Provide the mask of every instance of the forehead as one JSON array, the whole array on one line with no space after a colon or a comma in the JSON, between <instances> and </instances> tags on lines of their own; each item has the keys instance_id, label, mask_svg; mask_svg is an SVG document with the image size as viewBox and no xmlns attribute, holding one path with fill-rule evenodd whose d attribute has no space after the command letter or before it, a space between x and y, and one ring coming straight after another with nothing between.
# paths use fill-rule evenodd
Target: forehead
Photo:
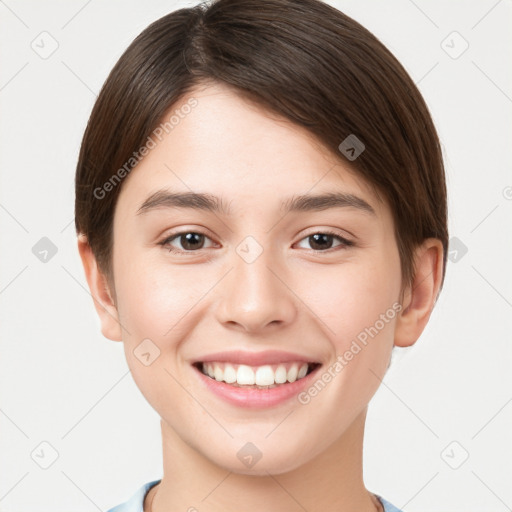
<instances>
[{"instance_id":1,"label":"forehead","mask_svg":"<svg viewBox=\"0 0 512 512\"><path fill-rule=\"evenodd\" d=\"M172 128L160 134L154 145L125 179L118 200L120 208L136 211L147 197L164 188L183 192L206 192L229 201L230 214L236 214L247 208L262 210L275 206L282 210L284 200L292 196L339 191L362 198L376 210L383 206L365 181L354 173L342 157L335 155L307 130L242 98L232 88L216 84L194 89L174 105L164 117L164 122L173 116ZM196 102L193 108L181 108L192 99Z\"/></svg>"}]
</instances>

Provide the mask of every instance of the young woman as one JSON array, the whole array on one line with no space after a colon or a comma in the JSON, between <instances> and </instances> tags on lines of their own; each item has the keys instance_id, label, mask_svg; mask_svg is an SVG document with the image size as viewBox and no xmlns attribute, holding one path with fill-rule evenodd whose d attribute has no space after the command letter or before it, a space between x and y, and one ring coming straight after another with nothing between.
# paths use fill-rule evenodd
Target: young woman
<instances>
[{"instance_id":1,"label":"young woman","mask_svg":"<svg viewBox=\"0 0 512 512\"><path fill-rule=\"evenodd\" d=\"M416 86L392 54L367 30L341 12L317 0L220 0L170 13L149 26L131 44L111 72L95 104L83 140L76 175L76 225L79 251L105 337L124 343L126 358L136 384L162 420L163 478L143 485L129 501L110 511L284 511L397 512L398 508L364 487L362 463L363 436L367 407L387 370L393 346L412 346L425 328L443 282L448 241L446 188L440 143L427 108Z\"/></svg>"}]
</instances>

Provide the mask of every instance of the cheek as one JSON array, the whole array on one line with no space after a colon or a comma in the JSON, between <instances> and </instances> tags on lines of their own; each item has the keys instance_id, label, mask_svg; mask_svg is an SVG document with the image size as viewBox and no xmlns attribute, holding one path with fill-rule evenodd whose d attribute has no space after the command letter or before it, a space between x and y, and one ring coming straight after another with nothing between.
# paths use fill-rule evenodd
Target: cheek
<instances>
[{"instance_id":1,"label":"cheek","mask_svg":"<svg viewBox=\"0 0 512 512\"><path fill-rule=\"evenodd\" d=\"M375 263L362 262L319 268L307 278L298 281L295 289L300 290L297 294L320 321L327 336L334 341L341 350L347 341L357 336L362 330L372 325L395 304L399 295L400 283L399 269L391 269L388 263L379 261Z\"/></svg>"},{"instance_id":2,"label":"cheek","mask_svg":"<svg viewBox=\"0 0 512 512\"><path fill-rule=\"evenodd\" d=\"M191 267L186 271L184 266L174 267L153 263L143 259L137 261L133 255L128 265L121 261L116 270L116 279L119 302L118 307L119 317L123 327L123 341L125 356L133 378L138 387L151 405L159 412L164 407L169 395L177 397L182 395L183 391L173 376L179 379L180 365L176 363L181 354L180 349L181 340L186 339L192 329L191 322L198 319L194 315L195 307L208 289L207 283L198 280Z\"/></svg>"},{"instance_id":3,"label":"cheek","mask_svg":"<svg viewBox=\"0 0 512 512\"><path fill-rule=\"evenodd\" d=\"M191 308L193 303L197 301L198 290L197 280L191 279L187 272L180 272L174 269L153 265L140 265L133 262L128 269L120 269L118 279L120 283L119 290L119 315L129 333L125 339L133 341L133 336L142 336L159 340L170 337L170 332L180 328L180 321Z\"/></svg>"},{"instance_id":4,"label":"cheek","mask_svg":"<svg viewBox=\"0 0 512 512\"><path fill-rule=\"evenodd\" d=\"M306 281L302 281L302 294L306 297L305 302L318 319L317 324L323 331L326 340L330 340L331 361L337 361L338 367L330 369L334 377L328 386L331 399L324 402L330 406L343 403L346 411L351 410L355 415L360 406L373 395L386 371L394 341L394 331L397 314L400 285L400 266L390 253L389 258L360 259L359 261L328 268L318 271Z\"/></svg>"},{"instance_id":5,"label":"cheek","mask_svg":"<svg viewBox=\"0 0 512 512\"><path fill-rule=\"evenodd\" d=\"M129 259L119 258L116 274L116 289L118 293L118 308L119 316L124 328L123 342L133 350L145 339L150 339L160 348L161 356L158 360L158 364L171 363L174 367L173 359L180 356L180 343L190 335L196 323L201 320L198 316L208 298L208 292L214 289L219 280L219 276L215 269L206 270L199 265L187 265L167 262L164 255L154 252L150 256L142 252L138 255L132 252ZM128 353L127 357L134 357Z\"/></svg>"}]
</instances>

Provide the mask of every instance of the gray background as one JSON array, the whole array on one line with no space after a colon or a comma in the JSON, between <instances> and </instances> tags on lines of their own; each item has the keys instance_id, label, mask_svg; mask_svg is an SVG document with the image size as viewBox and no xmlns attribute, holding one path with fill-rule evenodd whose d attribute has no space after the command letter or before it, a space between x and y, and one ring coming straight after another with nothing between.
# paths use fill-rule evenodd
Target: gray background
<instances>
[{"instance_id":1,"label":"gray background","mask_svg":"<svg viewBox=\"0 0 512 512\"><path fill-rule=\"evenodd\" d=\"M133 38L154 20L179 7L197 2L67 0L47 2L0 0L0 154L1 176L0 199L0 275L1 389L0 420L0 511L102 511L128 498L145 482L162 477L159 417L141 395L129 374L121 344L103 339L77 253L73 222L74 174L80 141L95 98L110 69ZM512 190L511 159L512 67L512 0L458 1L395 0L385 1L329 1L372 31L403 63L427 101L442 140L449 190L451 252L444 289L424 334L413 348L397 350L391 368L370 405L364 451L366 486L408 512L512 510L512 425L511 330L512 286L510 277ZM49 246L46 236L55 247L41 262L41 248Z\"/></svg>"}]
</instances>

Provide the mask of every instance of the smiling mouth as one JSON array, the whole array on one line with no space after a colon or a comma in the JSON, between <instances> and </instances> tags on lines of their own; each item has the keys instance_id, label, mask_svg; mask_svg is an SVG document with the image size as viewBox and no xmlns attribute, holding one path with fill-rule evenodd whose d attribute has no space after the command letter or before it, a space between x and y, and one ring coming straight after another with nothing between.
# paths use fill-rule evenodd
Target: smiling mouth
<instances>
[{"instance_id":1,"label":"smiling mouth","mask_svg":"<svg viewBox=\"0 0 512 512\"><path fill-rule=\"evenodd\" d=\"M193 364L196 369L211 379L228 384L234 387L262 389L270 389L298 381L307 376L318 368L322 364L314 362L309 363L299 362L291 362L268 365L252 366L222 362L197 362Z\"/></svg>"}]
</instances>

